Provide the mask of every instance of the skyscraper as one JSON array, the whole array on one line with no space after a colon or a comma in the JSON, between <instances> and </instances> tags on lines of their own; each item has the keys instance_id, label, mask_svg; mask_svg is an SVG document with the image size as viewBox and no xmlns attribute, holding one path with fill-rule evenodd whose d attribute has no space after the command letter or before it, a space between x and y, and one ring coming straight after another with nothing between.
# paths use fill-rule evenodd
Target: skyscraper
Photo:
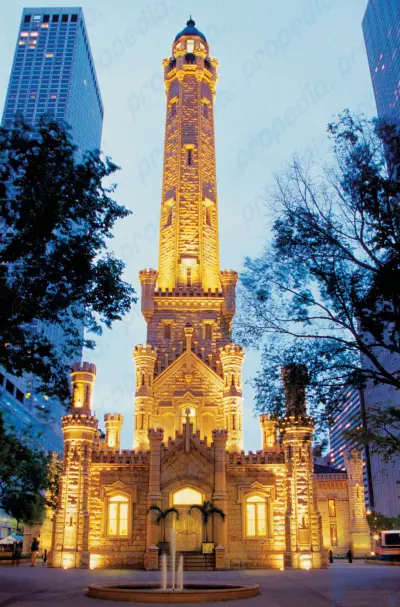
<instances>
[{"instance_id":1,"label":"skyscraper","mask_svg":"<svg viewBox=\"0 0 400 607\"><path fill-rule=\"evenodd\" d=\"M86 150L91 150L100 148L103 117L103 106L83 15L82 8L31 8L23 10L1 125L8 128L19 115L33 126L44 113L52 116L59 122L70 126L73 139L78 148L77 153L78 160ZM45 449L59 450L63 448L60 420L64 411L60 403L52 399L50 408L48 399L37 391L38 380L34 376L12 377L0 369L0 406L8 423L19 429L32 425L34 432L40 432ZM56 347L62 348L63 334L60 328L55 326L45 327L46 333ZM40 412L48 410L49 414L41 417ZM37 330L43 330L43 326L39 321Z\"/></svg>"},{"instance_id":2,"label":"skyscraper","mask_svg":"<svg viewBox=\"0 0 400 607\"><path fill-rule=\"evenodd\" d=\"M379 117L400 124L400 0L369 0L362 24L371 76L376 102Z\"/></svg>"},{"instance_id":3,"label":"skyscraper","mask_svg":"<svg viewBox=\"0 0 400 607\"><path fill-rule=\"evenodd\" d=\"M362 25L379 119L400 124L400 0L369 0ZM360 425L368 426L368 416L372 407L400 406L399 394L393 387L386 385L371 385L366 386L362 394L351 387L343 393L343 411L337 415L333 426L330 431L331 459L334 466L343 467L343 455L350 446L345 435L346 430L351 430ZM397 516L400 511L400 457L396 457L387 462L379 455L371 453L367 447L364 451L364 474L367 503L371 508L387 516ZM395 355L380 353L380 363L392 373L398 368L400 361ZM367 367L369 363L365 358L363 364Z\"/></svg>"}]
</instances>

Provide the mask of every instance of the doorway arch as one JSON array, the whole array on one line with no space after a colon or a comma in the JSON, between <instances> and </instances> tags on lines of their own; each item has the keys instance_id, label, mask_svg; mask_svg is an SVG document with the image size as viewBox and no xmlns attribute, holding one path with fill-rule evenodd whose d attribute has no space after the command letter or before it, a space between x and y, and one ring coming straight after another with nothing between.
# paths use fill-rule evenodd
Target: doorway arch
<instances>
[{"instance_id":1,"label":"doorway arch","mask_svg":"<svg viewBox=\"0 0 400 607\"><path fill-rule=\"evenodd\" d=\"M203 532L201 513L196 510L190 513L190 507L194 505L201 505L204 500L204 496L202 492L192 487L188 486L176 490L172 495L172 505L178 509L179 513L179 519L175 518L175 528L177 544L177 550L184 552L196 552L200 551L201 547Z\"/></svg>"}]
</instances>

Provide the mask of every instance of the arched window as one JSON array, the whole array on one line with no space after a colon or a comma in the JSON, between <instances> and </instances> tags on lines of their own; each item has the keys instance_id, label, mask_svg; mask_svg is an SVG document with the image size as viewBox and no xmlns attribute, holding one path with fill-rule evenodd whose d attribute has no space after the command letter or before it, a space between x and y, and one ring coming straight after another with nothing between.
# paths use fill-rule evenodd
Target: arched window
<instances>
[{"instance_id":1,"label":"arched window","mask_svg":"<svg viewBox=\"0 0 400 607\"><path fill-rule=\"evenodd\" d=\"M180 430L182 433L183 429L183 424L185 424L187 419L187 410L189 410L189 422L193 424L193 429L195 433L197 430L197 422L196 409L193 407L186 405L181 408L181 417Z\"/></svg>"},{"instance_id":2,"label":"arched window","mask_svg":"<svg viewBox=\"0 0 400 607\"><path fill-rule=\"evenodd\" d=\"M112 536L127 537L128 535L129 511L129 498L123 495L114 495L108 498L107 527L107 535Z\"/></svg>"},{"instance_id":3,"label":"arched window","mask_svg":"<svg viewBox=\"0 0 400 607\"><path fill-rule=\"evenodd\" d=\"M186 487L177 491L173 495L173 505L189 506L193 505L202 504L203 502L203 497L201 492L191 487Z\"/></svg>"},{"instance_id":4,"label":"arched window","mask_svg":"<svg viewBox=\"0 0 400 607\"><path fill-rule=\"evenodd\" d=\"M205 327L205 339L207 340L211 340L212 338L212 325L210 324L206 324Z\"/></svg>"},{"instance_id":5,"label":"arched window","mask_svg":"<svg viewBox=\"0 0 400 607\"><path fill-rule=\"evenodd\" d=\"M267 518L266 499L258 495L253 495L246 498L246 537L260 537L267 536Z\"/></svg>"}]
</instances>

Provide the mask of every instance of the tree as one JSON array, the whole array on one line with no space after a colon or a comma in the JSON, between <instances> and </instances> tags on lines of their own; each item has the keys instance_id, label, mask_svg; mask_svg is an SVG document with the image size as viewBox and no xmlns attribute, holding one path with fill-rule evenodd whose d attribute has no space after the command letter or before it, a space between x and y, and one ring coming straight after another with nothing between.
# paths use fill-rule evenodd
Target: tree
<instances>
[{"instance_id":1,"label":"tree","mask_svg":"<svg viewBox=\"0 0 400 607\"><path fill-rule=\"evenodd\" d=\"M212 501L204 501L202 505L192 505L189 510L190 515L193 510L198 510L201 514L202 518L203 526L205 530L205 542L208 543L208 522L210 518L214 518L215 513L219 515L224 522L225 518L225 514L222 509L216 507Z\"/></svg>"},{"instance_id":2,"label":"tree","mask_svg":"<svg viewBox=\"0 0 400 607\"><path fill-rule=\"evenodd\" d=\"M169 515L174 513L179 521L179 512L174 506L164 510L157 505L152 504L148 509L147 514L148 514L152 511L156 511L158 514L155 520L158 525L162 524L163 543L167 542L166 541L166 519Z\"/></svg>"},{"instance_id":3,"label":"tree","mask_svg":"<svg viewBox=\"0 0 400 607\"><path fill-rule=\"evenodd\" d=\"M371 513L367 513L367 517L368 523L372 533L376 533L383 530L398 530L400 527L400 514L395 517L387 517L380 513L369 512Z\"/></svg>"},{"instance_id":4,"label":"tree","mask_svg":"<svg viewBox=\"0 0 400 607\"><path fill-rule=\"evenodd\" d=\"M22 123L16 123L10 130L0 129L0 332L0 364L11 374L18 376L30 372L41 379L41 389L49 395L57 395L63 400L69 397L69 364L83 347L94 348L94 341L82 338L82 322L88 331L97 334L127 313L135 300L133 288L121 279L125 264L106 249L116 221L131 213L112 198L116 185L105 185L119 168L108 158L103 158L98 151L85 153L80 164L76 159L76 148L72 142L70 133L53 121L43 118L35 130ZM60 328L64 335L62 353L55 348L48 336L48 329L54 326Z\"/></svg>"},{"instance_id":5,"label":"tree","mask_svg":"<svg viewBox=\"0 0 400 607\"><path fill-rule=\"evenodd\" d=\"M36 447L33 437L31 437L32 448L28 446L28 441L23 440L12 431L6 430L3 418L0 413L0 508L4 509L7 514L16 519L18 523L32 524L43 521L45 513L46 498L45 493L49 486L49 460L45 453Z\"/></svg>"},{"instance_id":6,"label":"tree","mask_svg":"<svg viewBox=\"0 0 400 607\"><path fill-rule=\"evenodd\" d=\"M367 387L385 385L394 391L400 389L400 182L393 167L400 167L400 132L395 126L353 116L347 110L327 129L333 145L333 159L330 165L321 168L310 158L294 156L284 172L278 175L269 204L275 215L271 239L260 257L246 260L242 281L242 305L236 330L238 340L249 346L262 346L262 370L254 379L258 410L280 415L283 408L283 391L279 377L279 366L305 361L309 369L308 401L321 426L326 428L326 420L339 410L344 388L351 386L362 392ZM376 423L368 427L368 441L372 447L392 454L394 443L386 443L380 418L368 411ZM386 408L385 415L386 428L395 435L399 420L395 409ZM361 427L352 435L361 443L366 429ZM387 171L386 158L392 170Z\"/></svg>"}]
</instances>

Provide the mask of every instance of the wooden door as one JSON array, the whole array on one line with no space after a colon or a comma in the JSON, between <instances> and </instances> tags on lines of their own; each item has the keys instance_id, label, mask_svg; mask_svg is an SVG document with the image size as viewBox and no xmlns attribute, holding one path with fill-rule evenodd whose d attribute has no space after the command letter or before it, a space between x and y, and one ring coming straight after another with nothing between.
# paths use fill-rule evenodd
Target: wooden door
<instances>
[{"instance_id":1,"label":"wooden door","mask_svg":"<svg viewBox=\"0 0 400 607\"><path fill-rule=\"evenodd\" d=\"M177 543L177 552L197 552L201 550L202 536L203 532L201 516L198 511L193 511L191 515L189 512L190 507L186 506L179 506L180 515L179 520L175 520L175 527Z\"/></svg>"}]
</instances>

